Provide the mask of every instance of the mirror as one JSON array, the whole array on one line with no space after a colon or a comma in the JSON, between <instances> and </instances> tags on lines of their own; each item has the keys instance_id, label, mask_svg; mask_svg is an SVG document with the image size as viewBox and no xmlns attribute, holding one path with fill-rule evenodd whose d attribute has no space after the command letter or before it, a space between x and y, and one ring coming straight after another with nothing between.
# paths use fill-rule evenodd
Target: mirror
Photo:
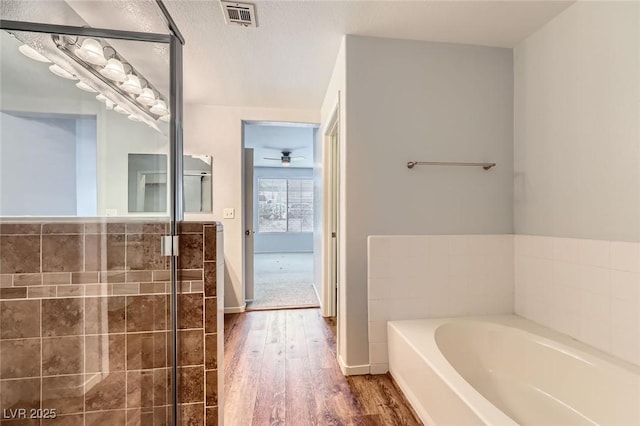
<instances>
[{"instance_id":1,"label":"mirror","mask_svg":"<svg viewBox=\"0 0 640 426\"><path fill-rule=\"evenodd\" d=\"M74 38L24 31L0 31L0 217L53 216L78 217L124 216L142 213L146 216L169 216L166 176L170 149L168 115L161 115L168 102L169 72L169 54L167 49L150 49L150 43L122 40L95 39L94 43L110 46L130 67L134 68L147 87L153 87L154 105L146 108L135 94L127 92L121 86L88 65L76 61L71 54L81 42ZM128 187L131 173L135 175L135 187Z\"/></svg>"},{"instance_id":2,"label":"mirror","mask_svg":"<svg viewBox=\"0 0 640 426\"><path fill-rule=\"evenodd\" d=\"M204 155L186 155L183 157L184 195L184 204L185 212L189 213L206 212L212 212L212 157Z\"/></svg>"},{"instance_id":3,"label":"mirror","mask_svg":"<svg viewBox=\"0 0 640 426\"><path fill-rule=\"evenodd\" d=\"M130 213L151 212L162 212L167 210L167 193L168 189L167 182L167 156L162 154L128 154L128 210Z\"/></svg>"},{"instance_id":4,"label":"mirror","mask_svg":"<svg viewBox=\"0 0 640 426\"><path fill-rule=\"evenodd\" d=\"M166 211L168 198L167 171L167 156L162 154L129 154L128 173L128 181L129 213L149 213ZM212 211L212 156L200 155L185 155L183 158L184 202L185 213L200 213Z\"/></svg>"}]
</instances>

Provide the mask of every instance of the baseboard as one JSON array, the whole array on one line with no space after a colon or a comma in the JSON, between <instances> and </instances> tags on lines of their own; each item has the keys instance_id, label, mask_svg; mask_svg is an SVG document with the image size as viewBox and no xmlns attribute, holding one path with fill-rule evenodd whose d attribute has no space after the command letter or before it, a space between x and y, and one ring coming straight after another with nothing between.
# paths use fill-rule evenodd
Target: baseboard
<instances>
[{"instance_id":1,"label":"baseboard","mask_svg":"<svg viewBox=\"0 0 640 426\"><path fill-rule=\"evenodd\" d=\"M364 365L360 365L350 366L343 362L342 357L338 354L338 361L341 371L344 376L360 375L364 375L369 374L370 368L368 364Z\"/></svg>"},{"instance_id":2,"label":"baseboard","mask_svg":"<svg viewBox=\"0 0 640 426\"><path fill-rule=\"evenodd\" d=\"M314 253L314 251L312 250L289 250L285 251L254 251L254 254L286 254L293 253L291 254L308 253Z\"/></svg>"},{"instance_id":3,"label":"baseboard","mask_svg":"<svg viewBox=\"0 0 640 426\"><path fill-rule=\"evenodd\" d=\"M370 374L374 375L385 374L389 371L388 363L383 363L385 364L370 364Z\"/></svg>"},{"instance_id":4,"label":"baseboard","mask_svg":"<svg viewBox=\"0 0 640 426\"><path fill-rule=\"evenodd\" d=\"M236 313L241 313L245 312L246 308L246 303L241 306L235 307L226 307L224 308L224 312L225 314Z\"/></svg>"}]
</instances>

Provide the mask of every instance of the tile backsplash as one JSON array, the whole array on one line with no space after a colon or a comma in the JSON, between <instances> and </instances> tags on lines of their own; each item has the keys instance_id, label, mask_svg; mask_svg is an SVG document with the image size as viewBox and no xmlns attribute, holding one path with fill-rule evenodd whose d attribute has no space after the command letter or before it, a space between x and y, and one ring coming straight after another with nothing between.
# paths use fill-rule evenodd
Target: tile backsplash
<instances>
[{"instance_id":1,"label":"tile backsplash","mask_svg":"<svg viewBox=\"0 0 640 426\"><path fill-rule=\"evenodd\" d=\"M515 236L515 313L568 335L629 362L640 365L640 243L519 235Z\"/></svg>"},{"instance_id":2,"label":"tile backsplash","mask_svg":"<svg viewBox=\"0 0 640 426\"><path fill-rule=\"evenodd\" d=\"M565 334L624 360L640 365L640 243L522 235L459 235L443 236L427 235L423 236L369 236L368 255L368 304L370 369L373 375L387 371L387 347L386 322L392 320L485 314L514 313Z\"/></svg>"},{"instance_id":3,"label":"tile backsplash","mask_svg":"<svg viewBox=\"0 0 640 426\"><path fill-rule=\"evenodd\" d=\"M425 235L421 236L370 236L368 240L368 285L369 347L370 369L372 374L379 374L388 371L386 322L390 320L397 320L451 316L513 313L513 235Z\"/></svg>"}]
</instances>

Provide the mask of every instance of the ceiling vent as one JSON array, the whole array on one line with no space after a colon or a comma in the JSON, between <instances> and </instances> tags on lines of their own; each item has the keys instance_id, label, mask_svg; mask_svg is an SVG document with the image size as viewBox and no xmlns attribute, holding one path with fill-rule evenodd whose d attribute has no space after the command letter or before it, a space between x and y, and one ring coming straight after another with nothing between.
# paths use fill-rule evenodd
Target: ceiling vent
<instances>
[{"instance_id":1,"label":"ceiling vent","mask_svg":"<svg viewBox=\"0 0 640 426\"><path fill-rule=\"evenodd\" d=\"M221 1L221 3L226 23L229 25L239 25L247 27L256 27L257 25L255 13L255 7L253 4L232 2L226 1Z\"/></svg>"}]
</instances>

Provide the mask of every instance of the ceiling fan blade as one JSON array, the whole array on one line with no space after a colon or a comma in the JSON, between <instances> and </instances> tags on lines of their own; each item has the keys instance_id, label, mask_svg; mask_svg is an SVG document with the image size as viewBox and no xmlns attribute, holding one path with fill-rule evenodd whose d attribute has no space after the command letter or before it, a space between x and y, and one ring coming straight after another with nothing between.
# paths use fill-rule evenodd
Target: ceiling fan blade
<instances>
[{"instance_id":1,"label":"ceiling fan blade","mask_svg":"<svg viewBox=\"0 0 640 426\"><path fill-rule=\"evenodd\" d=\"M305 157L299 156L297 157L291 157L292 162L293 161L304 160Z\"/></svg>"},{"instance_id":2,"label":"ceiling fan blade","mask_svg":"<svg viewBox=\"0 0 640 426\"><path fill-rule=\"evenodd\" d=\"M281 161L281 158L264 157L263 157L263 159L268 160L272 160Z\"/></svg>"}]
</instances>

